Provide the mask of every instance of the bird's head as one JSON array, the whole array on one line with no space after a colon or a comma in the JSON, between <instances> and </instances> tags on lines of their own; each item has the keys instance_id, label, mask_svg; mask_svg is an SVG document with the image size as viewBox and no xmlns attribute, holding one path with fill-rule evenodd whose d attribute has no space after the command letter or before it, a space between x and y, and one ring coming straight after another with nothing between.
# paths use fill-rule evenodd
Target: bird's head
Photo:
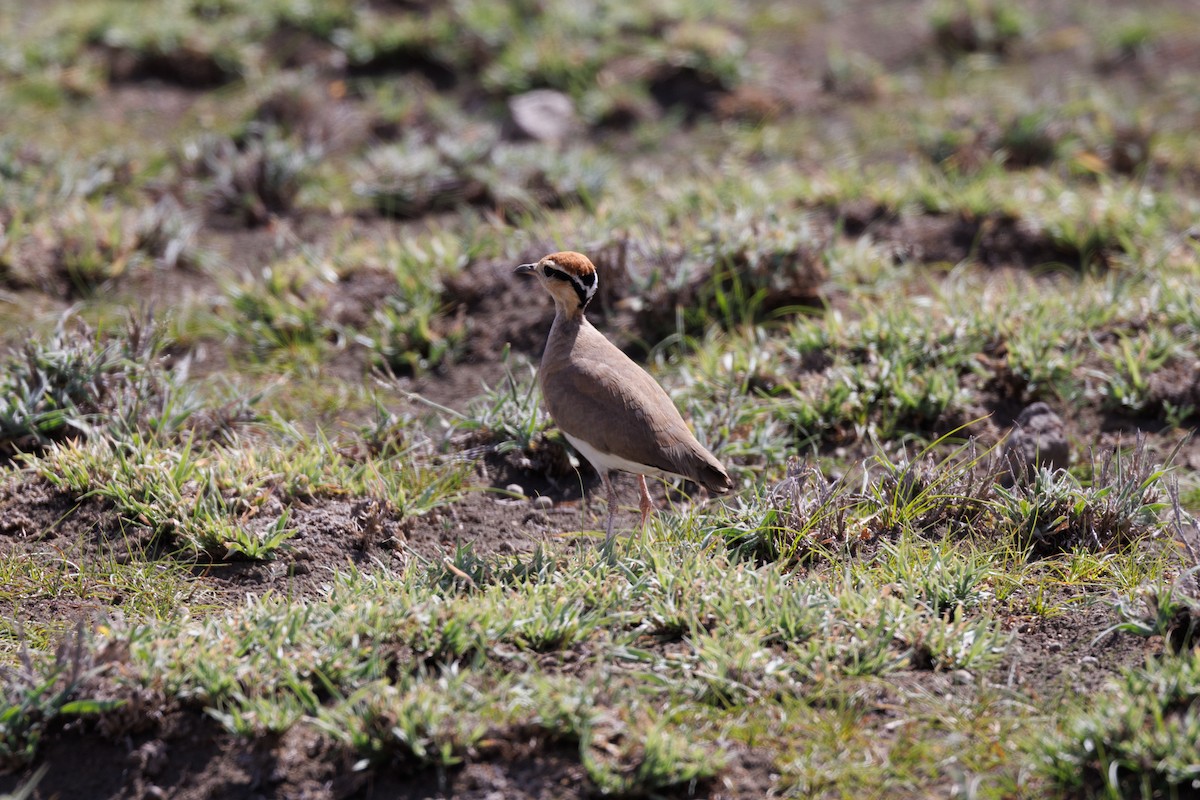
<instances>
[{"instance_id":1,"label":"bird's head","mask_svg":"<svg viewBox=\"0 0 1200 800\"><path fill-rule=\"evenodd\" d=\"M515 273L521 275L533 275L552 296L558 309L569 317L581 314L595 294L598 286L598 277L595 267L587 257L578 252L564 251L547 255L535 263L523 264L515 268Z\"/></svg>"}]
</instances>

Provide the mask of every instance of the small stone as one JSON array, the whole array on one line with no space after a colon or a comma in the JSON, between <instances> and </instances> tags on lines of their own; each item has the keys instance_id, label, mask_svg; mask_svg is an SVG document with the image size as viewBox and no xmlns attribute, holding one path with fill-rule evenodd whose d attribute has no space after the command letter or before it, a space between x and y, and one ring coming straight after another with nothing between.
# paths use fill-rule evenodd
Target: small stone
<instances>
[{"instance_id":1,"label":"small stone","mask_svg":"<svg viewBox=\"0 0 1200 800\"><path fill-rule=\"evenodd\" d=\"M1092 670L1099 667L1099 660L1093 656L1085 656L1079 659L1079 665L1085 669Z\"/></svg>"},{"instance_id":2,"label":"small stone","mask_svg":"<svg viewBox=\"0 0 1200 800\"><path fill-rule=\"evenodd\" d=\"M974 676L969 670L961 669L953 672L951 676L952 682L957 685L971 685L974 681Z\"/></svg>"},{"instance_id":3,"label":"small stone","mask_svg":"<svg viewBox=\"0 0 1200 800\"><path fill-rule=\"evenodd\" d=\"M505 491L514 495L521 496L523 497L525 495L523 487L518 484L514 483L506 486Z\"/></svg>"},{"instance_id":4,"label":"small stone","mask_svg":"<svg viewBox=\"0 0 1200 800\"><path fill-rule=\"evenodd\" d=\"M151 777L156 776L164 770L168 763L167 745L159 740L151 740L139 747L134 754L135 760L139 762L144 774Z\"/></svg>"},{"instance_id":5,"label":"small stone","mask_svg":"<svg viewBox=\"0 0 1200 800\"><path fill-rule=\"evenodd\" d=\"M1036 402L1024 409L1015 421L1005 448L1014 480L1023 480L1039 468L1060 469L1068 467L1070 463L1070 449L1062 419L1044 402Z\"/></svg>"},{"instance_id":6,"label":"small stone","mask_svg":"<svg viewBox=\"0 0 1200 800\"><path fill-rule=\"evenodd\" d=\"M537 89L508 99L508 106L513 127L518 134L537 141L550 142L562 141L570 136L577 124L575 106L570 97L564 93L548 89Z\"/></svg>"},{"instance_id":7,"label":"small stone","mask_svg":"<svg viewBox=\"0 0 1200 800\"><path fill-rule=\"evenodd\" d=\"M1062 650L1062 644L1056 641L1052 641L1047 644L1047 650L1050 652L1058 652Z\"/></svg>"},{"instance_id":8,"label":"small stone","mask_svg":"<svg viewBox=\"0 0 1200 800\"><path fill-rule=\"evenodd\" d=\"M551 509L554 505L554 501L549 497L543 495L533 498L533 505L539 509Z\"/></svg>"}]
</instances>

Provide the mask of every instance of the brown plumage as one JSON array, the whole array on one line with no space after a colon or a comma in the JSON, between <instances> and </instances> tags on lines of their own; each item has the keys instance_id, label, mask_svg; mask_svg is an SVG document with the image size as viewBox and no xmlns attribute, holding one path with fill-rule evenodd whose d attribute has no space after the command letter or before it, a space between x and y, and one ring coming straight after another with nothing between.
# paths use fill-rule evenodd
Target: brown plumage
<instances>
[{"instance_id":1,"label":"brown plumage","mask_svg":"<svg viewBox=\"0 0 1200 800\"><path fill-rule=\"evenodd\" d=\"M600 473L609 495L608 535L611 539L616 496L609 473L621 469L639 476L643 526L652 507L644 478L646 474L684 477L719 495L728 491L733 485L721 463L696 440L667 394L648 373L605 338L583 315L597 287L596 267L581 253L567 251L548 255L535 264L520 265L517 274L534 274L555 300L556 314L541 363L539 377L547 410L566 436Z\"/></svg>"}]
</instances>

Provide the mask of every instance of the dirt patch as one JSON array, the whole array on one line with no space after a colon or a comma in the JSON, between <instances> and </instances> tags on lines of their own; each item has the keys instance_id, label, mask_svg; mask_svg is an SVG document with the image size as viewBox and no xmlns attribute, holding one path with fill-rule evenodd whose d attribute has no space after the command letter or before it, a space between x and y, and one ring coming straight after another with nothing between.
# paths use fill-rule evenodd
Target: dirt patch
<instances>
[{"instance_id":1,"label":"dirt patch","mask_svg":"<svg viewBox=\"0 0 1200 800\"><path fill-rule=\"evenodd\" d=\"M578 536L576 532L602 529L607 512L595 473L585 468L581 477L551 482L540 474L480 465L482 485L467 491L461 500L418 517L408 517L379 500L332 498L291 503L289 509L296 534L274 560L258 562L215 562L178 554L170 542L157 540L149 528L123 520L107 503L93 498L78 499L41 480L11 480L0 487L0 555L42 554L50 547L59 558L129 561L180 560L217 603L238 602L247 590L258 594L269 589L294 597L321 597L335 572L352 568L367 572L379 568L402 569L409 563L437 563L465 544L477 555L527 553L538 547L588 546L592 536ZM22 604L20 615L24 620L54 625L95 610L94 603L68 607L53 603ZM638 521L635 483L625 475L617 480L621 506L616 525L619 531L634 531ZM659 508L671 501L661 484L653 481L650 488ZM524 496L487 488L519 485Z\"/></svg>"},{"instance_id":2,"label":"dirt patch","mask_svg":"<svg viewBox=\"0 0 1200 800\"><path fill-rule=\"evenodd\" d=\"M513 274L517 262L481 262L472 265L448 281L445 297L455 310L461 307L471 322L467 359L478 363L497 360L507 344L517 352L539 359L554 317L554 308L550 297L534 282ZM533 261L545 254L539 253L525 260Z\"/></svg>"},{"instance_id":3,"label":"dirt patch","mask_svg":"<svg viewBox=\"0 0 1200 800\"><path fill-rule=\"evenodd\" d=\"M853 237L868 235L875 240L888 244L896 260L932 264L958 264L967 260L991 268L1013 267L1027 269L1050 265L1063 265L1077 269L1084 259L1094 257L1103 259L1106 251L1100 247L1096 253L1084 253L1056 242L1045 233L1023 219L1005 214L991 214L979 217L962 214L902 214L870 201L852 201L830 210L831 217L840 225L846 235Z\"/></svg>"},{"instance_id":4,"label":"dirt patch","mask_svg":"<svg viewBox=\"0 0 1200 800\"><path fill-rule=\"evenodd\" d=\"M1101 599L1084 594L1059 598L1068 608L1061 614L1030 619L1012 618L1006 622L1014 634L1013 644L1002 662L987 677L994 684L1019 691L1047 711L1046 704L1058 705L1073 698L1086 696L1100 691L1111 678L1123 669L1138 666L1149 656L1162 653L1162 639L1147 639L1123 633L1101 634L1117 621L1116 613Z\"/></svg>"},{"instance_id":5,"label":"dirt patch","mask_svg":"<svg viewBox=\"0 0 1200 800\"><path fill-rule=\"evenodd\" d=\"M190 122L190 115L197 102L205 95L176 86L155 82L121 84L110 88L88 109L96 117L89 117L93 124L98 121L112 127L136 126L140 135L150 140L169 141L174 133ZM81 138L86 136L86 131L79 131Z\"/></svg>"},{"instance_id":6,"label":"dirt patch","mask_svg":"<svg viewBox=\"0 0 1200 800\"><path fill-rule=\"evenodd\" d=\"M1173 358L1149 376L1149 404L1160 413L1164 413L1168 404L1181 412L1190 409L1190 413L1185 415L1194 421L1200 413L1200 360L1188 360L1181 358Z\"/></svg>"},{"instance_id":7,"label":"dirt patch","mask_svg":"<svg viewBox=\"0 0 1200 800\"><path fill-rule=\"evenodd\" d=\"M497 353L487 352L469 356L447 368L441 369L415 376L398 377L396 385L399 389L420 397L427 403L412 397L409 406L418 413L429 412L428 402L461 412L465 411L476 401L486 388L498 387L506 377L506 368ZM519 376L524 376L524 367L517 367L512 370Z\"/></svg>"},{"instance_id":8,"label":"dirt patch","mask_svg":"<svg viewBox=\"0 0 1200 800\"><path fill-rule=\"evenodd\" d=\"M0 485L0 552L10 552L14 549L33 547L44 548L43 542L52 542L60 549L76 546L88 549L104 549L107 554L122 560L144 556L152 546L148 536L132 527L124 526L104 502L94 498L81 499L59 490L41 478L27 480L11 479Z\"/></svg>"},{"instance_id":9,"label":"dirt patch","mask_svg":"<svg viewBox=\"0 0 1200 800\"><path fill-rule=\"evenodd\" d=\"M383 269L368 267L350 272L338 280L336 284L327 284L320 287L325 298L324 316L335 324L361 330L371 323L374 311L385 297L397 291L398 287L395 275Z\"/></svg>"},{"instance_id":10,"label":"dirt patch","mask_svg":"<svg viewBox=\"0 0 1200 800\"><path fill-rule=\"evenodd\" d=\"M306 144L318 146L327 158L330 154L349 152L366 144L376 124L366 106L355 98L343 94L342 85L336 82L315 82L304 79L291 78L284 81L261 101L253 113L254 121L260 124L277 126L284 131L298 135Z\"/></svg>"},{"instance_id":11,"label":"dirt patch","mask_svg":"<svg viewBox=\"0 0 1200 800\"><path fill-rule=\"evenodd\" d=\"M183 45L167 51L138 50L126 47L103 45L95 50L105 65L110 82L117 84L133 82L156 81L183 88L195 90L214 89L233 82L240 77L237 65L225 62L214 54Z\"/></svg>"}]
</instances>

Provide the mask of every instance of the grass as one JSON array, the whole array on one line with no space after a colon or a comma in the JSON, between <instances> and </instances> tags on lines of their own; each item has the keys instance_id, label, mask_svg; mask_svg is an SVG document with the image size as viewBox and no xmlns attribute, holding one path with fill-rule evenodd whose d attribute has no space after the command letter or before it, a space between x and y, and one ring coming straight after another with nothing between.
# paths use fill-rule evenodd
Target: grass
<instances>
[{"instance_id":1,"label":"grass","mask_svg":"<svg viewBox=\"0 0 1200 800\"><path fill-rule=\"evenodd\" d=\"M198 792L235 768L280 778L279 793L303 793L284 753L297 752L347 792L437 779L440 792L524 792L520 769L577 796L1183 797L1195 783L1196 453L1198 335L1194 102L1196 21L1169 8L1121 7L1099 17L1077 1L904 4L520 2L379 3L218 0L103 1L0 14L0 459L0 772L0 792L73 793L68 770L35 771L47 752L165 737L164 718L210 734L215 750ZM584 250L601 270L591 320L653 374L735 479L731 496L707 502L682 481L654 487L667 501L647 526L598 551L572 497L594 479L542 409L535 365L548 309L510 268L557 249ZM1013 470L1002 460L1008 425L1033 401L1058 414L1070 455L1053 470ZM507 103L532 88L562 91L574 112L570 137L555 143L521 138ZM173 746L163 776L185 770Z\"/></svg>"},{"instance_id":2,"label":"grass","mask_svg":"<svg viewBox=\"0 0 1200 800\"><path fill-rule=\"evenodd\" d=\"M296 435L295 446L262 450L200 445L190 438L173 447L136 437L126 442L99 438L86 444L55 447L41 455L24 459L28 471L76 499L98 498L112 505L123 523L148 527L152 541L163 541L182 550L219 559L227 557L259 560L273 557L297 531L289 523L288 504L299 500L346 495L376 497L402 518L420 516L456 498L465 476L462 466L436 467L421 464L414 449L390 451L360 459L341 453L325 437ZM273 508L281 500L283 510Z\"/></svg>"},{"instance_id":3,"label":"grass","mask_svg":"<svg viewBox=\"0 0 1200 800\"><path fill-rule=\"evenodd\" d=\"M185 616L112 628L105 636L126 643L130 653L124 679L136 685L153 677L174 694L204 704L235 737L256 737L308 722L366 766L395 762L454 766L501 730L519 728L577 746L590 780L599 790L648 791L710 777L725 763L710 739L777 750L785 776L797 787L813 779L800 765L817 758L832 767L831 779L848 780L850 764L837 765L831 750L837 734L892 701L857 693L887 676L924 671L985 674L1008 652L1014 640L989 609L993 583L1012 555L904 540L881 550L878 558L797 576L771 566L747 570L704 542L695 519L679 531L688 541L650 540L623 545L614 561L598 553L479 559L470 583L446 582L419 566L390 577L343 571L320 598L299 604L270 596L201 619ZM945 746L944 739L979 709L999 726L1028 735L1041 719L984 692L917 696L900 701L919 710L908 728L933 737L925 748L893 741L889 763L853 772L866 785L895 780ZM960 753L961 762L1003 769L1018 753L997 750L983 736ZM569 678L546 668L569 653L586 654ZM810 734L806 756L783 742L800 730Z\"/></svg>"},{"instance_id":4,"label":"grass","mask_svg":"<svg viewBox=\"0 0 1200 800\"><path fill-rule=\"evenodd\" d=\"M711 705L731 712L752 702L786 702L805 686L823 683L831 673L849 676L881 675L918 663L922 669L982 668L1003 654L1008 639L986 615L969 622L941 613L920 590L904 598L881 592L895 574L877 569L795 583L775 570L733 570L723 556L698 545L645 545L631 545L612 565L593 552L579 557L500 562L475 577L470 591L434 581L420 568L387 580L351 573L339 576L325 598L301 606L268 597L197 624L186 618L111 635L129 638L133 670L152 668L173 691L213 706L221 723L238 735L255 735L309 715L362 758L377 759L399 747L407 758L449 764L490 728L528 724L530 710L520 701L547 680L533 658L582 648L597 654L584 672L625 686L646 699L646 710L636 704L605 724L628 728L641 752L623 756L643 760L634 784L668 784L707 774L696 743L685 744L671 720ZM653 643L663 629L663 606L685 585L698 593L686 604L688 645L682 652L664 652ZM594 721L573 724L581 748L594 747L602 713L590 708ZM913 552L902 548L887 560L898 570L910 568ZM397 651L412 652L423 666L395 664ZM926 573L922 585L957 586L958 578L932 579ZM672 711L661 719L645 713L665 702ZM524 673L504 675L512 661L526 664ZM372 727L378 714L397 721L384 728ZM397 667L405 674L399 683L383 679ZM521 567L525 577L509 582L513 567Z\"/></svg>"},{"instance_id":5,"label":"grass","mask_svg":"<svg viewBox=\"0 0 1200 800\"><path fill-rule=\"evenodd\" d=\"M5 686L3 710L0 714L0 757L6 770L23 765L33 758L40 740L49 722L66 718L85 717L112 710L120 706L122 702L72 698L77 688L94 670L92 657L86 649L83 623L76 626L73 636L65 637L53 657L32 657L28 650L22 649L20 666L13 668L5 667Z\"/></svg>"},{"instance_id":6,"label":"grass","mask_svg":"<svg viewBox=\"0 0 1200 800\"><path fill-rule=\"evenodd\" d=\"M20 622L25 616L23 609L42 605L75 611L85 611L102 619L114 605L139 619L164 620L172 616L182 603L202 610L210 601L202 588L195 585L186 569L169 563L124 563L115 556L96 558L83 553L60 550L47 544L40 552L6 558L2 565L5 589L3 599L14 608L16 619L0 628L0 647L7 661L12 659L22 646L35 651L49 651L70 629L70 624L59 614L43 622Z\"/></svg>"},{"instance_id":7,"label":"grass","mask_svg":"<svg viewBox=\"0 0 1200 800\"><path fill-rule=\"evenodd\" d=\"M1196 779L1197 766L1188 754L1194 751L1197 733L1194 712L1196 693L1196 658L1194 652L1179 657L1150 663L1146 667L1127 671L1111 693L1103 698L1094 709L1079 712L1067 721L1062 733L1035 750L1053 784L1071 791L1086 791L1100 796L1149 797L1186 792Z\"/></svg>"}]
</instances>

